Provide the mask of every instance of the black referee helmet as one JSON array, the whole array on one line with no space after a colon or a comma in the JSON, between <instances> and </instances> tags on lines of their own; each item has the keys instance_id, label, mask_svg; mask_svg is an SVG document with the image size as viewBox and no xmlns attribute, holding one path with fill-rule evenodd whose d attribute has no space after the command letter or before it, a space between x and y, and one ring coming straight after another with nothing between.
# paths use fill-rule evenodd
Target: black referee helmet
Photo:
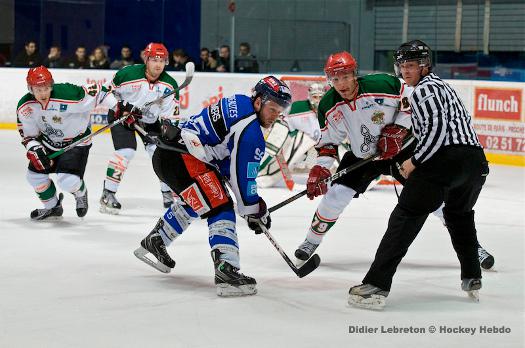
<instances>
[{"instance_id":1,"label":"black referee helmet","mask_svg":"<svg viewBox=\"0 0 525 348\"><path fill-rule=\"evenodd\" d=\"M399 66L403 63L409 61L418 61L420 66L424 67L428 67L429 71L431 70L432 66L432 52L430 48L427 44L420 40L413 40L408 42L404 43L395 51L394 56L394 68L396 76L401 76Z\"/></svg>"}]
</instances>

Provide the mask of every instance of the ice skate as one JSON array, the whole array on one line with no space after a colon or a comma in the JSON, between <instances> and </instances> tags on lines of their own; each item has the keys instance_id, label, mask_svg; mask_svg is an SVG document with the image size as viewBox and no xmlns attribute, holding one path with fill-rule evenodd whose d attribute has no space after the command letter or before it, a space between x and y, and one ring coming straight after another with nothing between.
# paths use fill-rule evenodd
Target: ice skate
<instances>
[{"instance_id":1,"label":"ice skate","mask_svg":"<svg viewBox=\"0 0 525 348\"><path fill-rule=\"evenodd\" d=\"M217 290L217 295L223 297L228 297L252 295L257 294L256 284L256 280L243 274L238 272L239 270L226 261L220 259L220 250L212 250L212 259L214 260L215 272L215 282Z\"/></svg>"},{"instance_id":2,"label":"ice skate","mask_svg":"<svg viewBox=\"0 0 525 348\"><path fill-rule=\"evenodd\" d=\"M167 252L166 247L159 233L160 228L162 228L164 221L161 218L152 231L141 242L141 246L134 251L134 255L142 261L161 272L166 273L170 273L171 269L175 267L175 261L171 258ZM152 254L156 260L145 257L148 252Z\"/></svg>"},{"instance_id":3,"label":"ice skate","mask_svg":"<svg viewBox=\"0 0 525 348\"><path fill-rule=\"evenodd\" d=\"M479 302L479 290L480 290L482 286L481 279L477 278L464 278L466 279L462 279L461 288L464 291L466 291L469 297L476 302Z\"/></svg>"},{"instance_id":4,"label":"ice skate","mask_svg":"<svg viewBox=\"0 0 525 348\"><path fill-rule=\"evenodd\" d=\"M478 244L478 256L480 264L481 267L485 270L493 270L493 268L495 261L494 257L489 253L482 247Z\"/></svg>"},{"instance_id":5,"label":"ice skate","mask_svg":"<svg viewBox=\"0 0 525 348\"><path fill-rule=\"evenodd\" d=\"M163 204L164 208L169 208L174 202L174 200L173 195L171 191L161 191L163 199Z\"/></svg>"},{"instance_id":6,"label":"ice skate","mask_svg":"<svg viewBox=\"0 0 525 348\"><path fill-rule=\"evenodd\" d=\"M115 196L115 192L110 191L104 188L103 191L102 196L100 199L100 203L101 205L99 211L102 213L117 215L119 214L121 208L121 204L118 201Z\"/></svg>"},{"instance_id":7,"label":"ice skate","mask_svg":"<svg viewBox=\"0 0 525 348\"><path fill-rule=\"evenodd\" d=\"M81 196L75 196L76 204L76 212L78 217L83 217L87 214L88 208L88 194L87 189L85 193L85 194Z\"/></svg>"},{"instance_id":8,"label":"ice skate","mask_svg":"<svg viewBox=\"0 0 525 348\"><path fill-rule=\"evenodd\" d=\"M61 203L64 196L61 192L58 197L58 201L56 205L52 208L48 209L36 209L31 212L30 217L32 220L39 221L54 221L62 219L63 209Z\"/></svg>"},{"instance_id":9,"label":"ice skate","mask_svg":"<svg viewBox=\"0 0 525 348\"><path fill-rule=\"evenodd\" d=\"M390 292L381 289L377 287L370 284L362 284L350 288L349 293L348 303L354 306L369 309L378 310L383 309L386 303L386 298Z\"/></svg>"},{"instance_id":10,"label":"ice skate","mask_svg":"<svg viewBox=\"0 0 525 348\"><path fill-rule=\"evenodd\" d=\"M316 244L312 243L306 239L305 240L298 248L295 252L294 254L297 259L296 262L296 266L300 266L306 262L312 255L315 251L319 245L320 244Z\"/></svg>"}]
</instances>

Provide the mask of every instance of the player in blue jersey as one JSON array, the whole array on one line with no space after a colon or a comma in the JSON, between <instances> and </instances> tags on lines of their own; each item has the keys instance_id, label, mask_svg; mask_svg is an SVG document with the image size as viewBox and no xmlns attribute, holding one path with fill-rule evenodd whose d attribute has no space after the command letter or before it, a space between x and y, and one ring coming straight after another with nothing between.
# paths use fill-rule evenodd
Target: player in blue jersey
<instances>
[{"instance_id":1,"label":"player in blue jersey","mask_svg":"<svg viewBox=\"0 0 525 348\"><path fill-rule=\"evenodd\" d=\"M209 230L209 241L215 269L215 281L218 296L233 296L252 295L256 293L256 280L238 272L240 268L234 205L226 187L227 183L234 194L239 215L247 220L249 228L258 233L270 228L271 220L264 200L258 195L256 181L260 163L265 151L265 142L261 127L270 128L275 121L291 104L291 92L283 82L271 75L259 81L254 88L252 97L238 94L222 99L176 127L166 120L162 128L162 143L157 148L153 156L153 168L160 179L183 199L174 203L159 220L149 235L141 241L141 247L134 252L138 258L162 272L168 273L176 265L166 250L166 246L183 233L195 218L207 219ZM149 252L155 257L156 262L146 257Z\"/></svg>"}]
</instances>

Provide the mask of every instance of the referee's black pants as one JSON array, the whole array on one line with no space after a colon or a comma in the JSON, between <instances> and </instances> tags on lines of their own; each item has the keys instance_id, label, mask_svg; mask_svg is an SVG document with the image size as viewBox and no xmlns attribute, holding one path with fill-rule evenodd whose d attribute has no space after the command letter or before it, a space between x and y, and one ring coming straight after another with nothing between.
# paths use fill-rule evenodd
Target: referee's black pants
<instances>
[{"instance_id":1,"label":"referee's black pants","mask_svg":"<svg viewBox=\"0 0 525 348\"><path fill-rule=\"evenodd\" d=\"M371 284L385 290L390 290L393 277L400 262L407 252L409 247L421 229L429 213L433 212L444 202L444 219L461 266L461 279L468 278L481 278L481 273L477 250L478 245L474 220L474 213L473 209L489 171L487 162L483 150L479 148L467 146L452 145L441 148L427 161L416 167L407 180L401 194L398 202L390 217L387 230L377 250L374 261L369 271L363 280L364 284Z\"/></svg>"}]
</instances>

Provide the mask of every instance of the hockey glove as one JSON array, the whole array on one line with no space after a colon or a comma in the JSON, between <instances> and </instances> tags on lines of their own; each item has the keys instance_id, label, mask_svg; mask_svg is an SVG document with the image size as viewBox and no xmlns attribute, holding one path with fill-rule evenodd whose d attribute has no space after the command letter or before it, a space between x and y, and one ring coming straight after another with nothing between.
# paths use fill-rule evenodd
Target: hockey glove
<instances>
[{"instance_id":1,"label":"hockey glove","mask_svg":"<svg viewBox=\"0 0 525 348\"><path fill-rule=\"evenodd\" d=\"M260 234L264 232L269 230L271 226L271 218L266 205L265 201L261 198L259 202L259 211L257 214L247 215L244 217L248 223L248 227L256 233L254 234Z\"/></svg>"},{"instance_id":2,"label":"hockey glove","mask_svg":"<svg viewBox=\"0 0 525 348\"><path fill-rule=\"evenodd\" d=\"M399 125L395 124L390 124L383 127L377 144L378 150L381 155L380 159L389 159L397 155L402 149L402 145L404 138L408 135L409 131L408 129Z\"/></svg>"},{"instance_id":3,"label":"hockey glove","mask_svg":"<svg viewBox=\"0 0 525 348\"><path fill-rule=\"evenodd\" d=\"M326 168L319 165L315 165L310 171L309 176L307 182L307 195L310 200L313 200L316 196L322 195L326 193L328 189L327 183L323 181L327 179L331 176L331 172Z\"/></svg>"},{"instance_id":4,"label":"hockey glove","mask_svg":"<svg viewBox=\"0 0 525 348\"><path fill-rule=\"evenodd\" d=\"M137 122L142 116L140 109L136 108L131 104L124 101L119 101L114 111L110 110L108 113L108 123L112 123L114 120L126 117L126 118L122 123L123 126L129 129L134 130L133 124Z\"/></svg>"},{"instance_id":5,"label":"hockey glove","mask_svg":"<svg viewBox=\"0 0 525 348\"><path fill-rule=\"evenodd\" d=\"M53 161L47 157L47 151L42 144L33 146L28 150L26 155L36 170L41 171L49 171L53 165Z\"/></svg>"}]
</instances>

